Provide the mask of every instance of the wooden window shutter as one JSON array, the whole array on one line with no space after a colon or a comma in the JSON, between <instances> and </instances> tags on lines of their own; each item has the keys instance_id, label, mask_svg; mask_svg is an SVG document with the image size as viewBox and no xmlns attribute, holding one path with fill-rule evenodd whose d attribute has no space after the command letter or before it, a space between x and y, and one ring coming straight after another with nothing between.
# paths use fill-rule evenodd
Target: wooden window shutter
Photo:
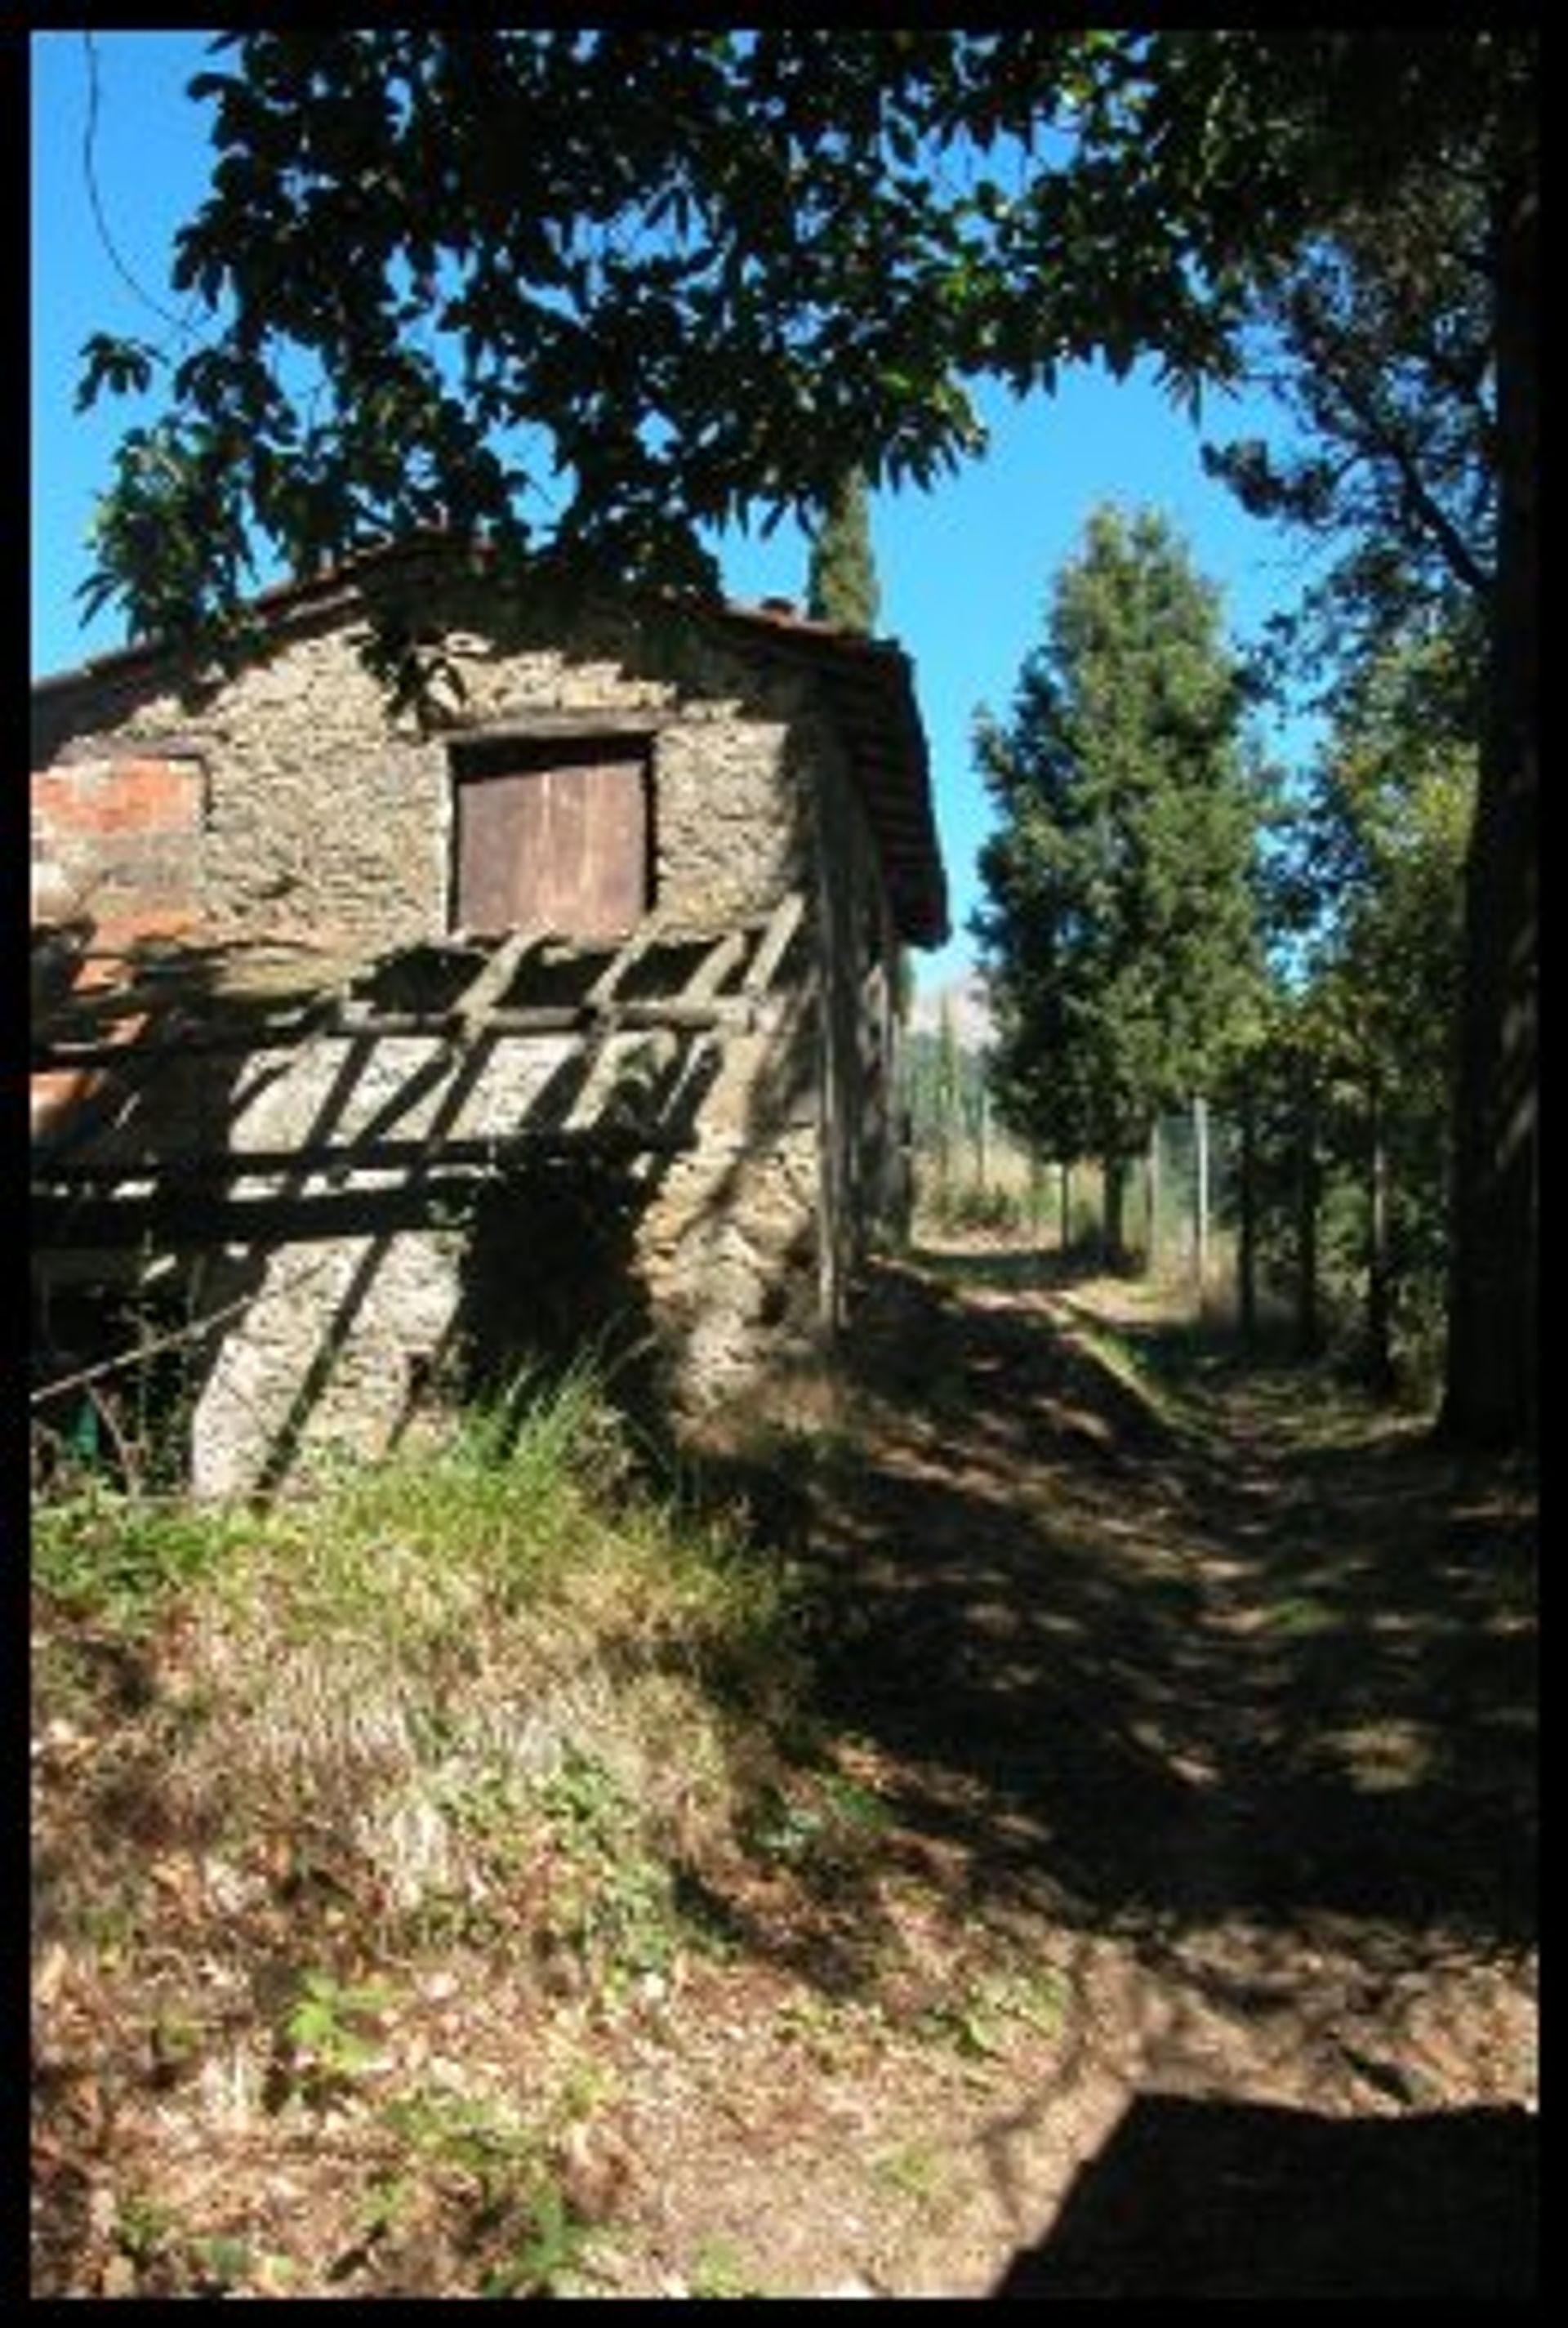
<instances>
[{"instance_id":1,"label":"wooden window shutter","mask_svg":"<svg viewBox=\"0 0 1568 2328\"><path fill-rule=\"evenodd\" d=\"M455 761L455 835L452 925L484 935L530 926L579 938L610 936L631 929L653 903L648 755L644 743L614 737L534 746L516 741L474 748Z\"/></svg>"}]
</instances>

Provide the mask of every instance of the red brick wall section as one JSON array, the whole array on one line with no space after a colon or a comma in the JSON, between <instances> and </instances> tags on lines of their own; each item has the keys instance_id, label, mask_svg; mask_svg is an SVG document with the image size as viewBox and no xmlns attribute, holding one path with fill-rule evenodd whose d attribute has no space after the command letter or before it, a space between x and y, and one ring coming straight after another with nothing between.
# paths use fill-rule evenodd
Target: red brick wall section
<instances>
[{"instance_id":1,"label":"red brick wall section","mask_svg":"<svg viewBox=\"0 0 1568 2328\"><path fill-rule=\"evenodd\" d=\"M56 917L43 900L67 897L95 924L94 945L115 947L142 935L174 934L198 918L204 782L202 767L193 759L144 758L67 762L32 775L32 856L43 917Z\"/></svg>"},{"instance_id":2,"label":"red brick wall section","mask_svg":"<svg viewBox=\"0 0 1568 2328\"><path fill-rule=\"evenodd\" d=\"M205 773L196 759L129 758L68 761L31 774L33 917L35 951L46 928L60 930L60 944L89 947L97 959L80 962L74 976L78 988L113 982L121 972L116 958L146 938L179 935L199 921ZM103 1077L95 1070L36 1073L31 1082L32 1121L35 1131L54 1122L99 1086ZM134 1040L138 1022L127 1019L116 1029L122 1040Z\"/></svg>"}]
</instances>

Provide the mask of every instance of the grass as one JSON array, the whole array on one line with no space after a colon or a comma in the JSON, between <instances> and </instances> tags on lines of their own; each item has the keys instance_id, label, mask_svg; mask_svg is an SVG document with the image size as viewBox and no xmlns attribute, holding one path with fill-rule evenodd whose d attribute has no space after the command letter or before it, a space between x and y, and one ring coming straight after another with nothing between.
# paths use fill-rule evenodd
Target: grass
<instances>
[{"instance_id":1,"label":"grass","mask_svg":"<svg viewBox=\"0 0 1568 2328\"><path fill-rule=\"evenodd\" d=\"M560 2076L543 2071L511 2117L483 2093L432 2089L407 2046L422 2013L421 1968L478 1950L544 2015L608 2023L657 2004L710 1939L684 1906L677 1871L736 1843L776 1790L772 1743L795 1735L803 1673L791 1575L728 1515L654 1475L589 1372L523 1384L438 1445L322 1478L298 1498L258 1511L80 1488L38 1510L34 1564L36 1882L42 1957L89 1967L108 2011L100 2051L145 2054L161 2091L198 2112L221 2088L230 2103L309 2127L343 2117L375 2126L380 2149L361 2203L366 2271L438 2220L470 2279L450 2292L502 2295L563 2290L583 2266L587 2227L553 2164L567 2131ZM179 2293L247 2277L238 2262L201 2249L212 2228L150 2175L131 2201L111 2270L116 2292Z\"/></svg>"},{"instance_id":2,"label":"grass","mask_svg":"<svg viewBox=\"0 0 1568 2328\"><path fill-rule=\"evenodd\" d=\"M204 1715L189 1727L178 1787L186 1802L229 1826L253 1814L296 1827L330 1826L339 1845L371 1860L406 1905L490 1856L497 1835L530 1796L547 1825L560 1808L548 1789L590 1766L661 1823L723 1815L726 1706L775 1697L790 1666L784 1581L712 1521L659 1498L640 1483L615 1419L580 1375L551 1393L482 1414L452 1445L346 1474L301 1502L260 1515L144 1507L99 1497L44 1515L39 1582L111 1633L143 1638L177 1600Z\"/></svg>"}]
</instances>

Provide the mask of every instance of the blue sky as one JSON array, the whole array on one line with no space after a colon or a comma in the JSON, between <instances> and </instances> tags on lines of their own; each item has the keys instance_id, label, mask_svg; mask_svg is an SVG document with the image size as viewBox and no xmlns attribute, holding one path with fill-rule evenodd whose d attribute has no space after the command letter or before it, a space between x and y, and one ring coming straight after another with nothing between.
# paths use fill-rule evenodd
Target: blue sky
<instances>
[{"instance_id":1,"label":"blue sky","mask_svg":"<svg viewBox=\"0 0 1568 2328\"><path fill-rule=\"evenodd\" d=\"M1015 402L998 390L978 399L992 436L990 452L926 493L878 494L871 517L882 603L880 626L913 656L930 750L954 933L947 948L915 959L919 986L927 990L965 971L974 952L964 925L980 897L974 858L990 820L970 741L978 705L1006 714L1024 657L1038 641L1053 577L1078 549L1088 512L1100 501L1158 505L1184 534L1197 570L1220 587L1230 632L1239 643L1255 635L1271 609L1294 600L1304 577L1300 545L1248 516L1200 469L1199 434L1141 371L1122 384L1088 372L1070 373L1055 399ZM85 39L77 31L33 36L32 618L33 672L59 670L121 643L123 631L112 613L83 630L73 595L90 562L86 540L95 497L109 479L111 447L135 408L111 399L86 416L71 410L81 344L91 330L124 331L160 343L173 336L124 280L92 210L84 156L89 84ZM183 89L204 55L199 33L99 32L94 174L112 250L147 296L178 312L166 278L174 235L205 188L207 108L191 105ZM733 597L803 596L807 552L799 532L788 526L725 545L725 582ZM1204 413L1206 429L1218 438L1263 431L1259 408L1216 401Z\"/></svg>"}]
</instances>

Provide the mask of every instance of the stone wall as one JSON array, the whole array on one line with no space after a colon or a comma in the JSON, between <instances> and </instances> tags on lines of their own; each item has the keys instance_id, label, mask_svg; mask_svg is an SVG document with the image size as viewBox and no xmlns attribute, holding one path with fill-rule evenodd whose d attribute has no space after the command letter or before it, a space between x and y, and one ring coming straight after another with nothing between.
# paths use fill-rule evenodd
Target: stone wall
<instances>
[{"instance_id":1,"label":"stone wall","mask_svg":"<svg viewBox=\"0 0 1568 2328\"><path fill-rule=\"evenodd\" d=\"M791 723L811 694L803 678L768 671L691 634L677 656L624 616L586 617L579 651L493 640L474 626L484 607L457 595L443 652L449 674L436 691L447 725L431 735L414 713L391 714L383 687L361 657L369 624L324 617L213 693L200 708L149 690L122 710L115 741L155 747L173 731L202 756L207 772L201 895L208 918L237 934L308 935L332 947L371 952L420 941L446 926L453 831L451 748L466 736L539 717L646 720L657 805L656 908L662 919L699 925L757 909L797 881L811 850L812 798L783 774Z\"/></svg>"},{"instance_id":2,"label":"stone wall","mask_svg":"<svg viewBox=\"0 0 1568 2328\"><path fill-rule=\"evenodd\" d=\"M583 1308L583 1332L601 1332L606 1358L633 1358L669 1406L692 1416L711 1413L818 1347L816 1282L818 1178L814 1007L799 990L776 1001L752 1031L680 1037L688 1056L664 1063L704 1085L696 1145L675 1156L638 1159L624 1169L628 1227ZM473 1271L485 1272L483 1309L510 1318L520 1355L545 1338L540 1282L573 1264L527 1186L497 1188L502 1216L478 1255L464 1195L438 1224L285 1240L207 1274L202 1299L209 1312L247 1298L243 1327L222 1337L196 1405L194 1474L198 1493L228 1494L286 1476L301 1455L331 1449L367 1454L388 1443L427 1376L459 1361L478 1328ZM301 1062L263 1052L249 1056L246 1073L261 1094L233 1122L234 1155L286 1148L331 1119L333 1139L346 1144L379 1124L440 1156L439 1141L504 1136L524 1121L536 1096L577 1063L566 1039L502 1038L470 1075L445 1061L435 1038L389 1037L377 1042L344 1098L344 1045L336 1042ZM352 1194L373 1220L380 1199L406 1197L414 1175L356 1168L350 1178L320 1164L296 1176L292 1191L303 1223L315 1206ZM625 1034L603 1047L565 1125L601 1122L619 1076L640 1073L649 1048L677 1038ZM277 1183L234 1181L240 1199L268 1194Z\"/></svg>"},{"instance_id":3,"label":"stone wall","mask_svg":"<svg viewBox=\"0 0 1568 2328\"><path fill-rule=\"evenodd\" d=\"M894 1207L898 1141L892 1114L895 1029L893 990L896 941L885 891L878 878L870 840L846 771L825 747L820 811L821 844L817 853L819 943L823 979L821 1160L825 1231L821 1259L824 1308L836 1324L842 1321L850 1287L876 1229Z\"/></svg>"},{"instance_id":4,"label":"stone wall","mask_svg":"<svg viewBox=\"0 0 1568 2328\"><path fill-rule=\"evenodd\" d=\"M859 1245L868 1185L859 1114L869 1088L865 977L887 939L887 907L842 746L803 672L688 634L674 648L615 615L586 625L572 653L520 636L498 642L480 627L481 605L457 604L445 640L449 728L432 733L397 715L358 655L363 625L324 620L215 692L198 709L147 690L120 708L111 751L150 754L173 733L181 736L186 871L207 929L231 936L299 939L361 956L423 942L444 929L448 901L453 742L537 716L646 721L654 795L658 921L709 928L769 907L791 887L807 898L798 976L746 1032L730 1034L714 1060L692 1149L642 1170L624 1258L626 1319L644 1326L668 1396L689 1412L724 1407L747 1385L812 1353L840 1311L842 1279ZM268 1484L316 1448L383 1445L472 1307L471 1255L447 1228L408 1227L258 1248L203 1269L202 1300L208 1313L248 1295L244 1319L217 1342L195 1413L195 1484L210 1494ZM230 1090L200 1067L165 1079L158 1142L172 1156L192 1139L271 1150L390 1123L399 1139L425 1141L515 1130L556 1064L546 1043L502 1042L471 1075L428 1044L388 1038L345 1084L343 1044L245 1063L256 1100L236 1112ZM486 1266L518 1277L521 1326L527 1327L529 1247L502 1234ZM33 779L56 807L89 791L91 779L55 766ZM612 1049L596 1065L600 1098L624 1064ZM296 1194L324 1186L301 1170Z\"/></svg>"}]
</instances>

